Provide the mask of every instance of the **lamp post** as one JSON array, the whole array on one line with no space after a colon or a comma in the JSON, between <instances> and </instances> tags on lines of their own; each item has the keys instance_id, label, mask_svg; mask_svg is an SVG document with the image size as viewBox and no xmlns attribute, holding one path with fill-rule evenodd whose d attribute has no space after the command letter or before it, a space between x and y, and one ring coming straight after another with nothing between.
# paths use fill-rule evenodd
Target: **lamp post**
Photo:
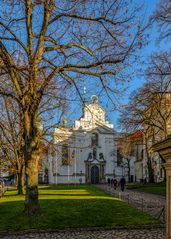
<instances>
[{"instance_id":1,"label":"lamp post","mask_svg":"<svg viewBox=\"0 0 171 239\"><path fill-rule=\"evenodd\" d=\"M80 172L80 178L79 181L81 185L82 183L82 169Z\"/></svg>"}]
</instances>

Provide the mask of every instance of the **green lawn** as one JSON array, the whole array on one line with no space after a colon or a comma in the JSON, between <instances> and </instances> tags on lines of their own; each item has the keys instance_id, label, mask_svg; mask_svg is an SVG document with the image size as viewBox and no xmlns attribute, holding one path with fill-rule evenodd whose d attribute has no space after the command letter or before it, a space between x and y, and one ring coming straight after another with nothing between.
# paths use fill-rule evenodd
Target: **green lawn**
<instances>
[{"instance_id":1,"label":"green lawn","mask_svg":"<svg viewBox=\"0 0 171 239\"><path fill-rule=\"evenodd\" d=\"M149 184L143 185L141 184L131 185L126 188L131 189L133 189L137 191L149 193L155 194L159 195L166 196L166 187L165 183L155 183L157 184L153 183L155 184Z\"/></svg>"},{"instance_id":2,"label":"green lawn","mask_svg":"<svg viewBox=\"0 0 171 239\"><path fill-rule=\"evenodd\" d=\"M40 209L41 207L40 213L36 216L29 217L22 213L24 196L17 196L15 188L13 188L9 191L7 191L4 197L0 199L0 231L11 230L21 230L33 228L40 229L54 229L75 228L98 227L103 227L126 226L131 225L154 224L160 222L150 218L152 217L143 213L116 198L112 197L95 187L91 186L82 185L80 186L41 186L39 189Z\"/></svg>"}]
</instances>

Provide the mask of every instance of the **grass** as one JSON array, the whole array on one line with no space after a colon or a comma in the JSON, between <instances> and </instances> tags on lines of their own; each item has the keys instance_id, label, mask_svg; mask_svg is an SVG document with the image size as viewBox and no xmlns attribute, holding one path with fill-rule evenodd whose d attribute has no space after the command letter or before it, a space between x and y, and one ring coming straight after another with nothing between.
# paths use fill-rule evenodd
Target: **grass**
<instances>
[{"instance_id":1,"label":"grass","mask_svg":"<svg viewBox=\"0 0 171 239\"><path fill-rule=\"evenodd\" d=\"M100 227L104 227L125 226L134 225L155 224L160 222L148 215L143 213L124 202L122 202L117 198L112 197L101 190L92 186L81 185L79 186L41 186L39 189L40 211L38 215L30 217L26 216L23 212L23 204L24 196L18 196L16 193L16 189L14 188L6 192L5 196L0 199L0 231L5 231L9 230L13 231L31 229L54 229L77 228Z\"/></svg>"},{"instance_id":2,"label":"grass","mask_svg":"<svg viewBox=\"0 0 171 239\"><path fill-rule=\"evenodd\" d=\"M130 185L126 188L129 189L133 189L137 191L148 193L164 196L166 196L166 184L162 182L163 183L157 183L142 185L144 184L138 184Z\"/></svg>"}]
</instances>

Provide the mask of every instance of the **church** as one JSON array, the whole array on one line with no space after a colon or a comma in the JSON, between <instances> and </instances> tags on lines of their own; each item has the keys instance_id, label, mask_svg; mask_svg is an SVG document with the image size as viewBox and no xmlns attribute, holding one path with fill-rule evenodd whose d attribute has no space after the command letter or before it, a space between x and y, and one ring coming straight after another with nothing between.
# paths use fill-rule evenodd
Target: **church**
<instances>
[{"instance_id":1,"label":"church","mask_svg":"<svg viewBox=\"0 0 171 239\"><path fill-rule=\"evenodd\" d=\"M123 176L127 177L127 170L122 160L120 160L117 149L117 142L121 134L115 131L113 125L108 122L105 117L105 110L98 102L98 97L95 95L92 95L90 104L84 98L82 109L82 114L80 118L74 122L73 126L68 129L67 124L65 120L62 126L55 128L54 132L52 145L48 151L48 156L43 160L42 167L42 180L44 183L55 184L80 184L88 183L92 184L105 183L108 178L116 178L118 181ZM131 174L134 174L134 168L131 166Z\"/></svg>"}]
</instances>

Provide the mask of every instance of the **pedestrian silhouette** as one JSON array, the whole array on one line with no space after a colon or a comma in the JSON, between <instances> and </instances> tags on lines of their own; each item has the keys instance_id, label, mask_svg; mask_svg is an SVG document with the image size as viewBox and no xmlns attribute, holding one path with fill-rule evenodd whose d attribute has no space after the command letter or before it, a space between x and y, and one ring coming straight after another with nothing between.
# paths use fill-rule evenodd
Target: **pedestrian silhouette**
<instances>
[{"instance_id":1,"label":"pedestrian silhouette","mask_svg":"<svg viewBox=\"0 0 171 239\"><path fill-rule=\"evenodd\" d=\"M118 185L117 179L114 179L113 182L114 188L116 191L117 187L117 183Z\"/></svg>"},{"instance_id":2,"label":"pedestrian silhouette","mask_svg":"<svg viewBox=\"0 0 171 239\"><path fill-rule=\"evenodd\" d=\"M123 176L120 181L121 191L124 191L125 186L126 182L125 178Z\"/></svg>"},{"instance_id":3,"label":"pedestrian silhouette","mask_svg":"<svg viewBox=\"0 0 171 239\"><path fill-rule=\"evenodd\" d=\"M113 187L114 183L114 179L112 177L111 182L111 187Z\"/></svg>"},{"instance_id":4,"label":"pedestrian silhouette","mask_svg":"<svg viewBox=\"0 0 171 239\"><path fill-rule=\"evenodd\" d=\"M111 182L110 178L107 179L108 186L110 186L110 182Z\"/></svg>"}]
</instances>

